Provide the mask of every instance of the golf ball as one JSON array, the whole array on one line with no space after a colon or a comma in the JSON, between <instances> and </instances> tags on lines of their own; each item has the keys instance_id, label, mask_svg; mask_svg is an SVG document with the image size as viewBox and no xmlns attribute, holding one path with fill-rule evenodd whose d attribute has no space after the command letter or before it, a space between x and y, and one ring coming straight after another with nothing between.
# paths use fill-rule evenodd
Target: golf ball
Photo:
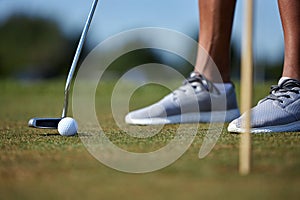
<instances>
[{"instance_id":1,"label":"golf ball","mask_svg":"<svg viewBox=\"0 0 300 200\"><path fill-rule=\"evenodd\" d=\"M73 118L67 117L65 118L64 118L59 122L58 127L58 133L59 131L60 135L65 136L73 136L77 133L78 129L78 127L77 123Z\"/></svg>"}]
</instances>

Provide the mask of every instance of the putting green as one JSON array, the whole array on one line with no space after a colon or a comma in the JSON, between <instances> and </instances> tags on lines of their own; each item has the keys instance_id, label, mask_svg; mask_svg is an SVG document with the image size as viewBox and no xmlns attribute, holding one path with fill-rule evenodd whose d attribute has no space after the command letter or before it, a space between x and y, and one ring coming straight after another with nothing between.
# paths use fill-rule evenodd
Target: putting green
<instances>
[{"instance_id":1,"label":"putting green","mask_svg":"<svg viewBox=\"0 0 300 200\"><path fill-rule=\"evenodd\" d=\"M211 199L215 198L238 199L294 199L299 198L300 176L300 132L289 133L258 135L253 135L253 167L252 172L249 176L243 177L238 174L238 157L239 135L230 134L224 129L216 145L210 154L202 160L197 157L199 149L205 136L206 124L201 124L194 142L186 153L172 165L161 170L147 174L128 174L116 171L105 166L92 157L84 147L79 137L62 137L52 130L42 130L27 128L27 120L32 117L60 117L63 100L64 81L58 80L36 83L20 83L9 80L1 80L0 85L0 199L81 199L85 198L94 199L172 199ZM109 92L113 86L112 82L103 85L103 89L99 91L96 100L96 104L99 108L98 117L111 141L121 147L131 151L141 152L154 150L166 144L174 135L177 125L168 125L157 136L146 139L139 139L128 136L118 129L114 122L108 106L102 106L109 103ZM141 89L135 94L136 100L132 100L132 108L139 107L146 103L157 100L169 91L165 89L158 89L152 85L147 88ZM255 85L254 102L267 94L271 83Z\"/></svg>"}]
</instances>

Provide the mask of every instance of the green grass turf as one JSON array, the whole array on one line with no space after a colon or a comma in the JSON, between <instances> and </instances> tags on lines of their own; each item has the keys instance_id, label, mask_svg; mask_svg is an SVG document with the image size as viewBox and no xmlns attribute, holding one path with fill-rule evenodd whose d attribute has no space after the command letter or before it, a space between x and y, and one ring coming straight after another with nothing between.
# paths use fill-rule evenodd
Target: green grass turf
<instances>
[{"instance_id":1,"label":"green grass turf","mask_svg":"<svg viewBox=\"0 0 300 200\"><path fill-rule=\"evenodd\" d=\"M198 159L198 152L204 138L207 125L201 123L197 136L188 151L172 165L156 172L145 174L128 174L116 171L105 166L92 157L84 147L79 137L62 137L52 130L42 130L27 128L27 120L32 117L56 117L60 115L62 106L64 81L50 81L33 84L23 83L15 83L9 80L1 80L0 85L0 199L142 199L240 199L298 199L300 194L300 132L261 135L253 135L253 164L252 173L248 176L243 177L238 174L238 155L239 135L229 134L225 129L212 152L204 159ZM141 140L131 138L116 128L108 106L102 106L109 102L109 92L113 85L108 83L103 86L103 90L98 93L101 98L95 98L101 112L97 113L100 121L112 141L121 147L136 151L145 151L159 148L172 137L177 127L173 125L166 126L158 136ZM169 91L150 86L135 93L136 98L132 100L132 108L141 106L146 103L156 100ZM266 95L269 89L270 83L256 85L254 94L254 102Z\"/></svg>"}]
</instances>

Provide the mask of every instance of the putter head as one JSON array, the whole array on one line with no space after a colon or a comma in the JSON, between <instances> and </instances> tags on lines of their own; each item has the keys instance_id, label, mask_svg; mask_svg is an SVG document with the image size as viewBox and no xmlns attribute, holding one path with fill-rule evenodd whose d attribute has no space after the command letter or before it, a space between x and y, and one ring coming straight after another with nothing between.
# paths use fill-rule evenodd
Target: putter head
<instances>
[{"instance_id":1,"label":"putter head","mask_svg":"<svg viewBox=\"0 0 300 200\"><path fill-rule=\"evenodd\" d=\"M58 124L62 118L33 118L29 120L28 125L29 127L45 129L57 129L58 125Z\"/></svg>"}]
</instances>

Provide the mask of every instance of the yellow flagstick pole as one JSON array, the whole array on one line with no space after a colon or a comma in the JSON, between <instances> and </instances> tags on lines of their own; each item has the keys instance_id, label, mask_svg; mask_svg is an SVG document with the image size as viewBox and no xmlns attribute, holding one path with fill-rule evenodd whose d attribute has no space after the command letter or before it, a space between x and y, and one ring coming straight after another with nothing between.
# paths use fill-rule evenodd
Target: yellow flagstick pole
<instances>
[{"instance_id":1,"label":"yellow flagstick pole","mask_svg":"<svg viewBox=\"0 0 300 200\"><path fill-rule=\"evenodd\" d=\"M251 115L250 111L252 104L253 75L253 64L252 57L253 59L252 46L253 24L253 0L245 0L244 9L244 28L242 44L242 51L241 82L241 109L242 113L246 113L245 118L242 125L245 132L241 134L240 142L239 163L239 171L241 175L246 175L250 173L251 167L251 135L250 131L251 127Z\"/></svg>"}]
</instances>

